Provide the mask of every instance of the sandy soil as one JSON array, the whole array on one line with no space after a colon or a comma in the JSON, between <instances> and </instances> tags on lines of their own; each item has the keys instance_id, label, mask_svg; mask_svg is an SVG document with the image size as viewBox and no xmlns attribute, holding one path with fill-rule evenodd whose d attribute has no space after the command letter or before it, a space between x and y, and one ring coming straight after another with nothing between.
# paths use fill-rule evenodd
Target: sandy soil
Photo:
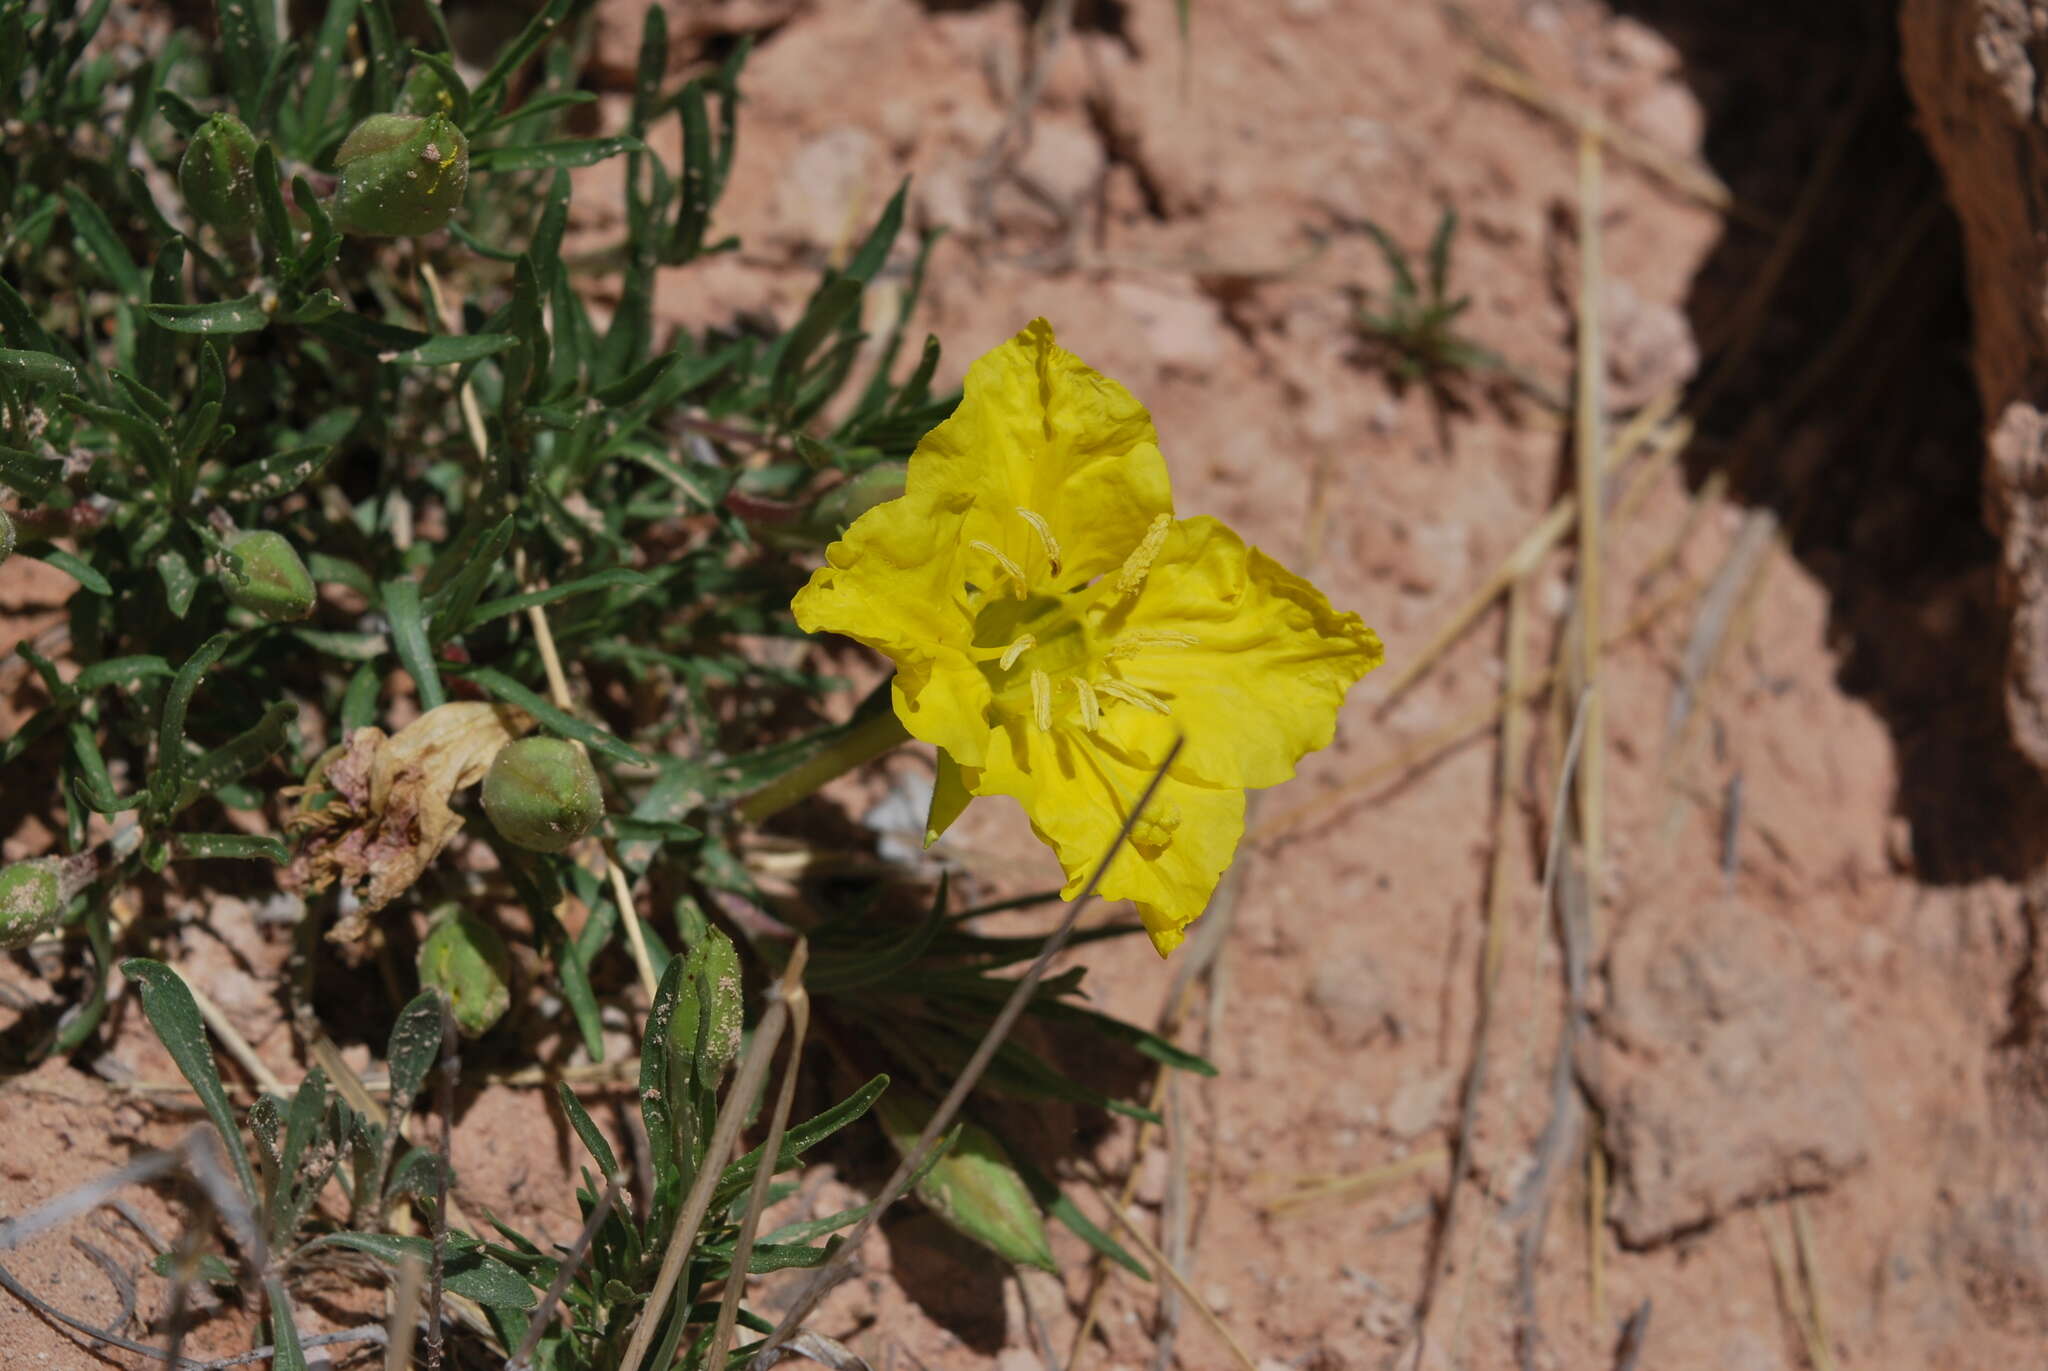
<instances>
[{"instance_id":1,"label":"sandy soil","mask_svg":"<svg viewBox=\"0 0 2048 1371\"><path fill-rule=\"evenodd\" d=\"M1121 1124L1091 1158L1115 1185L1136 1171L1136 1218L1151 1233L1176 1214L1191 1227L1184 1276L1261 1371L1405 1365L1426 1301L1429 1366L1776 1368L1813 1362L1795 1311L1817 1308L1832 1364L1869 1367L2023 1365L2048 1327L2048 1206L2027 1167L2048 1134L2030 905L2019 863L1928 863L1944 769L1899 761L1940 751L1955 709L1922 715L1844 674L1874 613L1811 546L1768 543L1766 576L1675 738L1673 695L1712 585L1756 518L1715 492L1694 500L1712 454L1666 467L1609 527L1605 663L1608 859L1598 881L1589 1030L1559 1077L1566 960L1538 888L1569 710L1547 697L1526 714L1533 743L1496 816L1501 755L1491 727L1391 766L1501 694L1505 629L1497 606L1398 700L1385 687L1571 484L1565 428L1539 402L1473 388L1469 408L1448 412L1357 361L1347 289L1388 284L1360 219L1419 249L1447 205L1463 216L1454 271L1470 335L1558 394L1571 384L1579 159L1570 129L1475 78L1488 50L1512 57L1557 97L1611 121L1661 160L1607 159L1602 217L1610 399L1630 409L1691 380L1723 303L1705 288L1742 225L1683 189L1728 105L1711 52L1597 5L1480 1L1453 12L1389 0L1202 0L1184 48L1169 0L1102 4L1049 55L1029 133L993 179L983 173L1031 59L1032 29L1017 6L837 0L701 6L689 24L765 28L746 80L739 158L721 222L747 249L663 279L661 310L694 325L757 309L784 319L907 173L918 225L944 228L917 321L947 343L946 375L1036 315L1152 406L1183 510L1221 515L1380 629L1391 665L1356 691L1338 741L1256 811L1232 936L1186 1033L1223 1068L1218 1081L1178 1085L1174 1129L1140 1153ZM837 1292L816 1323L879 1366L1040 1366L1034 1317L1065 1358L1089 1283L1084 1248L1059 1234L1065 1276L1011 1279L910 1207L871 1241L865 1275ZM14 1212L187 1125L57 1064L6 1087L0 1210ZM468 1101L455 1141L464 1203L567 1238L573 1161L541 1092L496 1086ZM287 1080L302 1070L267 980L283 939L241 908L180 936L180 961ZM1185 1306L1163 1322L1156 1289L1112 1278L1083 1366L1232 1365L1218 1335ZM1495 832L1505 832L1503 964L1456 1223L1443 1223L1474 1032ZM956 829L955 850L1004 887L1040 886L1057 872L1012 811L985 801ZM1895 611L1916 646L1965 640L1989 581L1989 549ZM1090 986L1105 1008L1151 1022L1175 971L1136 944L1089 954ZM1584 1098L1609 1160L1606 1227L1589 1229L1589 1170L1579 1148L1533 1185L1544 1130ZM10 1266L48 1297L111 1310L105 1278L60 1236ZM1530 577L1525 650L1547 668L1573 595L1568 546ZM46 1365L83 1364L79 1349L10 1303L0 1305L0 1343ZM6 570L0 643L48 623L51 590ZM133 1078L170 1075L129 1004L108 1057ZM1397 1176L1292 1210L1273 1207L1302 1183L1407 1163ZM628 72L639 4L611 3L598 68ZM817 1168L806 1199L823 1210L869 1175L857 1155ZM1824 423L1785 437L1786 464L1852 439ZM616 185L604 166L583 176L589 201Z\"/></svg>"}]
</instances>

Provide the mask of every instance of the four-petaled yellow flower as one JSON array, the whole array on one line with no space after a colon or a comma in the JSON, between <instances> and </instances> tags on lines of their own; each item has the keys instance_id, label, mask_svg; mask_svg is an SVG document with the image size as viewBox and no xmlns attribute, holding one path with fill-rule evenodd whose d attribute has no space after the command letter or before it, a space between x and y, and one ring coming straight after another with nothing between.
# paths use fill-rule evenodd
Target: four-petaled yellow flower
<instances>
[{"instance_id":1,"label":"four-petaled yellow flower","mask_svg":"<svg viewBox=\"0 0 2048 1371\"><path fill-rule=\"evenodd\" d=\"M1205 907L1243 832L1244 790L1287 780L1300 756L1329 743L1346 690L1383 659L1374 631L1213 518L1175 519L1169 480L1149 414L1124 388L1059 347L1042 318L969 368L960 407L922 440L909 462L905 495L865 512L836 543L792 605L800 626L854 637L895 661L894 709L910 735L938 746L941 766L926 841L936 838L975 795L1015 796L1065 869L1067 899L1084 886L1177 736L1186 742L1098 888L1105 898L1130 898L1161 954L1170 953Z\"/></svg>"}]
</instances>

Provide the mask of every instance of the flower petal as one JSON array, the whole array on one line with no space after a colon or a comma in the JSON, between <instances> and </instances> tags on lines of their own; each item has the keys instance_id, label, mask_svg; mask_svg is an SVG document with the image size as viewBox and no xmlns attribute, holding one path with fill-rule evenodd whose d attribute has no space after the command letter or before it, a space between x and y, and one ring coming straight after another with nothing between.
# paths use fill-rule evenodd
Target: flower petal
<instances>
[{"instance_id":1,"label":"flower petal","mask_svg":"<svg viewBox=\"0 0 2048 1371\"><path fill-rule=\"evenodd\" d=\"M898 667L892 691L897 714L913 737L936 744L972 765L985 749L988 730L984 715L991 698L988 683L969 657L974 611L965 601L960 514L933 507L927 498L913 494L870 508L826 549L826 561L791 602L796 621L807 632L829 631L851 637L888 656Z\"/></svg>"},{"instance_id":2,"label":"flower petal","mask_svg":"<svg viewBox=\"0 0 2048 1371\"><path fill-rule=\"evenodd\" d=\"M962 769L947 750L939 749L937 756L937 769L924 837L924 846L928 848L937 841L965 809L974 794Z\"/></svg>"},{"instance_id":3,"label":"flower petal","mask_svg":"<svg viewBox=\"0 0 2048 1371\"><path fill-rule=\"evenodd\" d=\"M965 774L975 794L1009 794L1021 802L1036 834L1055 850L1067 878L1063 897L1077 896L1113 845L1127 815L1152 779L1153 769L1132 764L1097 746L1088 735L1070 730L1047 733L1020 726L996 730L984 768ZM1202 914L1243 832L1244 794L1238 789L1205 786L1166 776L1097 888L1103 899L1131 899L1162 957L1181 944L1184 928Z\"/></svg>"},{"instance_id":4,"label":"flower petal","mask_svg":"<svg viewBox=\"0 0 2048 1371\"><path fill-rule=\"evenodd\" d=\"M962 541L985 541L1036 577L1048 565L1048 543L1019 510L1041 517L1059 549L1061 585L1074 585L1116 568L1138 543L1155 516L1173 510L1170 482L1150 414L1125 388L1056 345L1050 324L1040 318L971 365L964 382L962 402L950 418L926 435L909 462L907 490L967 516Z\"/></svg>"},{"instance_id":5,"label":"flower petal","mask_svg":"<svg viewBox=\"0 0 2048 1371\"><path fill-rule=\"evenodd\" d=\"M1210 517L1175 523L1135 598L1099 598L1096 634L1112 653L1107 672L1166 703L1170 716L1138 708L1114 708L1104 719L1105 736L1135 763L1162 758L1178 733L1187 735L1174 774L1210 786L1265 787L1290 778L1300 757L1329 743L1348 688L1384 659L1379 638L1354 614L1335 611L1320 591Z\"/></svg>"}]
</instances>

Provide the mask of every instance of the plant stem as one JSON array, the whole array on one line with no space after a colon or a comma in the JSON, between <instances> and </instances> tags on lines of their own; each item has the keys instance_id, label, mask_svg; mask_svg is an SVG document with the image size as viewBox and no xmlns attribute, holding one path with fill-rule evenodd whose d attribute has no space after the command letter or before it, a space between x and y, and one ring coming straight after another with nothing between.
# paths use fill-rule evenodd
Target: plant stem
<instances>
[{"instance_id":1,"label":"plant stem","mask_svg":"<svg viewBox=\"0 0 2048 1371\"><path fill-rule=\"evenodd\" d=\"M753 826L816 792L826 783L910 740L907 732L893 711L883 710L813 757L745 798L735 812L742 823Z\"/></svg>"}]
</instances>

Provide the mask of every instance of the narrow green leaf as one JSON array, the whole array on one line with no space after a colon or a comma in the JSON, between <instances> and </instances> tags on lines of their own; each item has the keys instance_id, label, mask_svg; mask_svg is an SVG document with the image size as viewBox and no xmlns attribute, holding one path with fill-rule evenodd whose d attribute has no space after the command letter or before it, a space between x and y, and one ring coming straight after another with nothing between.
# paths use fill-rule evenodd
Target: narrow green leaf
<instances>
[{"instance_id":1,"label":"narrow green leaf","mask_svg":"<svg viewBox=\"0 0 2048 1371\"><path fill-rule=\"evenodd\" d=\"M566 1082L560 1082L557 1087L559 1101L571 1125L597 1164L602 1174L608 1177L618 1172L619 1167L614 1151Z\"/></svg>"},{"instance_id":2,"label":"narrow green leaf","mask_svg":"<svg viewBox=\"0 0 2048 1371\"><path fill-rule=\"evenodd\" d=\"M249 860L264 859L280 866L288 864L291 859L291 852L279 838L265 835L227 834L192 834L178 833L169 836L169 860L205 860L216 859Z\"/></svg>"},{"instance_id":3,"label":"narrow green leaf","mask_svg":"<svg viewBox=\"0 0 2048 1371\"><path fill-rule=\"evenodd\" d=\"M168 813L182 789L187 763L184 727L189 704L202 676L220 659L232 639L232 634L224 632L211 637L185 662L167 689L161 713L156 768L150 776L150 788L154 801L152 807L158 818Z\"/></svg>"},{"instance_id":4,"label":"narrow green leaf","mask_svg":"<svg viewBox=\"0 0 2048 1371\"><path fill-rule=\"evenodd\" d=\"M0 483L14 490L27 500L41 502L61 483L63 476L63 462L0 444Z\"/></svg>"},{"instance_id":5,"label":"narrow green leaf","mask_svg":"<svg viewBox=\"0 0 2048 1371\"><path fill-rule=\"evenodd\" d=\"M494 113L506 94L509 80L535 51L559 28L572 12L577 0L549 0L546 6L532 18L516 38L502 48L492 66L471 92L472 108L482 114Z\"/></svg>"},{"instance_id":6,"label":"narrow green leaf","mask_svg":"<svg viewBox=\"0 0 2048 1371\"><path fill-rule=\"evenodd\" d=\"M472 666L463 669L463 674L491 695L531 713L549 731L574 739L625 765L651 765L651 760L610 733L564 712L531 690L492 668Z\"/></svg>"},{"instance_id":7,"label":"narrow green leaf","mask_svg":"<svg viewBox=\"0 0 2048 1371\"><path fill-rule=\"evenodd\" d=\"M445 1289L494 1308L531 1309L538 1300L530 1284L510 1267L484 1251L481 1244L466 1234L450 1233L444 1271ZM336 1245L367 1253L395 1268L408 1254L431 1266L434 1244L428 1237L367 1233L331 1233L314 1240L314 1244Z\"/></svg>"},{"instance_id":8,"label":"narrow green leaf","mask_svg":"<svg viewBox=\"0 0 2048 1371\"><path fill-rule=\"evenodd\" d=\"M287 727L297 716L297 707L289 701L280 701L270 706L259 721L227 743L206 753L190 766L174 811L181 810L199 798L240 779L284 748L287 740Z\"/></svg>"},{"instance_id":9,"label":"narrow green leaf","mask_svg":"<svg viewBox=\"0 0 2048 1371\"><path fill-rule=\"evenodd\" d=\"M786 412L794 402L797 387L811 358L832 332L855 315L865 285L859 280L842 274L827 282L814 294L802 318L784 339L771 380L771 404L776 410Z\"/></svg>"},{"instance_id":10,"label":"narrow green leaf","mask_svg":"<svg viewBox=\"0 0 2048 1371\"><path fill-rule=\"evenodd\" d=\"M103 661L84 668L71 684L72 690L81 696L111 685L131 685L146 679L175 676L175 670L163 658L151 655L135 655Z\"/></svg>"},{"instance_id":11,"label":"narrow green leaf","mask_svg":"<svg viewBox=\"0 0 2048 1371\"><path fill-rule=\"evenodd\" d=\"M393 645L401 662L413 677L423 710L431 710L445 702L446 696L427 636L422 611L419 582L408 576L385 583L383 597L384 610L391 625Z\"/></svg>"},{"instance_id":12,"label":"narrow green leaf","mask_svg":"<svg viewBox=\"0 0 2048 1371\"><path fill-rule=\"evenodd\" d=\"M886 1075L877 1075L839 1103L806 1121L787 1128L774 1168L778 1173L796 1165L809 1149L862 1117L887 1090L891 1079ZM713 1192L713 1209L731 1202L749 1187L764 1155L764 1146L756 1148L726 1168Z\"/></svg>"},{"instance_id":13,"label":"narrow green leaf","mask_svg":"<svg viewBox=\"0 0 2048 1371\"><path fill-rule=\"evenodd\" d=\"M628 134L608 137L522 145L507 145L477 150L472 153L470 165L472 172L523 172L584 167L623 153L645 151L644 144Z\"/></svg>"},{"instance_id":14,"label":"narrow green leaf","mask_svg":"<svg viewBox=\"0 0 2048 1371\"><path fill-rule=\"evenodd\" d=\"M402 365L433 366L467 363L494 355L516 345L518 340L507 334L492 333L464 335L434 335L418 345L389 357L391 363Z\"/></svg>"},{"instance_id":15,"label":"narrow green leaf","mask_svg":"<svg viewBox=\"0 0 2048 1371\"><path fill-rule=\"evenodd\" d=\"M259 295L251 294L237 299L199 304L152 304L147 307L150 318L159 325L174 332L198 335L227 336L260 331L270 323L270 316L264 311Z\"/></svg>"},{"instance_id":16,"label":"narrow green leaf","mask_svg":"<svg viewBox=\"0 0 2048 1371\"><path fill-rule=\"evenodd\" d=\"M134 301L144 298L146 286L145 277L104 212L76 183L66 183L62 193L82 248L126 300Z\"/></svg>"},{"instance_id":17,"label":"narrow green leaf","mask_svg":"<svg viewBox=\"0 0 2048 1371\"><path fill-rule=\"evenodd\" d=\"M650 587L659 584L655 579L643 573L625 568L614 568L558 585L486 602L475 607L457 631L464 631L495 619L578 595L614 587Z\"/></svg>"},{"instance_id":18,"label":"narrow green leaf","mask_svg":"<svg viewBox=\"0 0 2048 1371\"><path fill-rule=\"evenodd\" d=\"M68 390L76 390L80 383L79 372L70 363L51 353L29 350L0 348L0 372L26 385L58 385Z\"/></svg>"},{"instance_id":19,"label":"narrow green leaf","mask_svg":"<svg viewBox=\"0 0 2048 1371\"><path fill-rule=\"evenodd\" d=\"M276 1348L271 1365L271 1371L307 1371L307 1362L301 1346L290 1299L282 1278L267 1278L263 1283L269 1310L271 1339Z\"/></svg>"},{"instance_id":20,"label":"narrow green leaf","mask_svg":"<svg viewBox=\"0 0 2048 1371\"><path fill-rule=\"evenodd\" d=\"M41 561L66 573L87 590L97 595L110 596L113 592L112 586L102 574L71 552L55 547L33 552L23 547L19 554Z\"/></svg>"},{"instance_id":21,"label":"narrow green leaf","mask_svg":"<svg viewBox=\"0 0 2048 1371\"><path fill-rule=\"evenodd\" d=\"M509 515L491 529L466 553L460 569L453 578L428 598L429 640L436 646L461 633L471 624L473 608L489 580L502 570L504 555L513 537L514 521Z\"/></svg>"},{"instance_id":22,"label":"narrow green leaf","mask_svg":"<svg viewBox=\"0 0 2048 1371\"><path fill-rule=\"evenodd\" d=\"M188 988L176 972L161 962L145 958L131 958L120 964L124 975L137 984L144 1013L220 1135L244 1191L252 1204L259 1203L261 1196L210 1047L202 1019Z\"/></svg>"},{"instance_id":23,"label":"narrow green leaf","mask_svg":"<svg viewBox=\"0 0 2048 1371\"><path fill-rule=\"evenodd\" d=\"M218 0L217 9L222 65L242 116L253 121L257 120L261 87L277 43L275 6L266 0Z\"/></svg>"},{"instance_id":24,"label":"narrow green leaf","mask_svg":"<svg viewBox=\"0 0 2048 1371\"><path fill-rule=\"evenodd\" d=\"M234 467L219 478L213 492L217 499L230 502L259 501L279 498L291 492L318 473L333 451L330 445L320 444L295 448Z\"/></svg>"}]
</instances>

